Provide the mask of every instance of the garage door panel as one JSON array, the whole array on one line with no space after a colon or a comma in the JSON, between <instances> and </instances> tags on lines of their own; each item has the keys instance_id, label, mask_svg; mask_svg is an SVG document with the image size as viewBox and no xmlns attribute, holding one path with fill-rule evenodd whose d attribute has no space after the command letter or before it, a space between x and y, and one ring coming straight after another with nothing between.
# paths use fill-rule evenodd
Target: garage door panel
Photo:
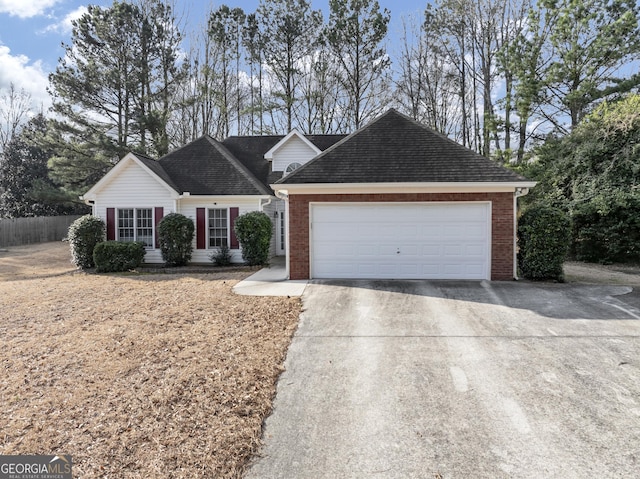
<instances>
[{"instance_id":1,"label":"garage door panel","mask_svg":"<svg viewBox=\"0 0 640 479\"><path fill-rule=\"evenodd\" d=\"M442 245L434 244L424 244L426 245L422 245L422 255L423 257L432 256L437 256L441 255L441 253Z\"/></svg>"},{"instance_id":2,"label":"garage door panel","mask_svg":"<svg viewBox=\"0 0 640 479\"><path fill-rule=\"evenodd\" d=\"M316 278L433 278L453 279L464 278L483 279L489 276L489 231L490 205L486 203L442 204L427 203L393 204L311 204L311 275Z\"/></svg>"}]
</instances>

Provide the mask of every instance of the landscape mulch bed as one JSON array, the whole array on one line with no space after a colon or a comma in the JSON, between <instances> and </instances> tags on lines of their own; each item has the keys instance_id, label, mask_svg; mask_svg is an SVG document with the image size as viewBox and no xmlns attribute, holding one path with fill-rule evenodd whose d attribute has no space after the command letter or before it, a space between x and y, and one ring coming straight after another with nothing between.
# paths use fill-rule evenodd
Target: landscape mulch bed
<instances>
[{"instance_id":1,"label":"landscape mulch bed","mask_svg":"<svg viewBox=\"0 0 640 479\"><path fill-rule=\"evenodd\" d=\"M0 251L0 399L0 454L71 454L74 462L73 473L76 478L149 478L240 477L249 460L259 446L263 420L271 411L275 387L301 308L299 299L236 296L231 287L252 271L232 271L201 273L96 275L76 271L69 262L68 244L53 243Z\"/></svg>"}]
</instances>

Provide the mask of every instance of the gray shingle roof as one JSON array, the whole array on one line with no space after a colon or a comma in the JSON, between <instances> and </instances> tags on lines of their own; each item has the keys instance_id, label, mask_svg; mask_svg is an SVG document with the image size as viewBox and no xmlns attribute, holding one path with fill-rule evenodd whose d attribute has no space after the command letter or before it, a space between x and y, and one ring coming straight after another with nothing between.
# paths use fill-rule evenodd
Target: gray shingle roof
<instances>
[{"instance_id":1,"label":"gray shingle roof","mask_svg":"<svg viewBox=\"0 0 640 479\"><path fill-rule=\"evenodd\" d=\"M161 166L176 186L180 193L188 192L193 195L272 195L271 190L266 187L263 182L257 180L254 174L244 165L222 144L210 137L204 136L165 156L158 161Z\"/></svg>"},{"instance_id":2,"label":"gray shingle roof","mask_svg":"<svg viewBox=\"0 0 640 479\"><path fill-rule=\"evenodd\" d=\"M278 181L279 184L356 183L435 182L519 182L528 180L509 169L505 168L392 109L374 121L326 150L310 162Z\"/></svg>"},{"instance_id":3,"label":"gray shingle roof","mask_svg":"<svg viewBox=\"0 0 640 479\"><path fill-rule=\"evenodd\" d=\"M282 177L282 172L271 172L270 169L269 161L264 159L264 155L283 139L284 135L273 136L235 136L229 137L221 143L267 187ZM305 137L315 145L319 150L323 151L330 147L339 141L346 137L346 135L305 135Z\"/></svg>"},{"instance_id":4,"label":"gray shingle roof","mask_svg":"<svg viewBox=\"0 0 640 479\"><path fill-rule=\"evenodd\" d=\"M179 191L179 188L173 181L158 161L146 156L139 153L133 153L141 162L155 173L159 177L172 188L177 191Z\"/></svg>"}]
</instances>

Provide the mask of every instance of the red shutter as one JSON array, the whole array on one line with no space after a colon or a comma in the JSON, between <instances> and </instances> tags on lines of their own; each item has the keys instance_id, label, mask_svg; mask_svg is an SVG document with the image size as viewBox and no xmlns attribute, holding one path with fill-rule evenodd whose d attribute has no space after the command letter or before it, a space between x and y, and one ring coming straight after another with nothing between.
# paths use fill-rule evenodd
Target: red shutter
<instances>
[{"instance_id":1,"label":"red shutter","mask_svg":"<svg viewBox=\"0 0 640 479\"><path fill-rule=\"evenodd\" d=\"M239 242L236 236L234 229L236 219L239 215L239 207L232 207L229 214L230 216L230 249L239 249Z\"/></svg>"},{"instance_id":2,"label":"red shutter","mask_svg":"<svg viewBox=\"0 0 640 479\"><path fill-rule=\"evenodd\" d=\"M107 208L106 213L106 226L107 240L112 241L116 239L115 231L116 229L115 208Z\"/></svg>"},{"instance_id":3,"label":"red shutter","mask_svg":"<svg viewBox=\"0 0 640 479\"><path fill-rule=\"evenodd\" d=\"M158 226L163 217L164 213L164 211L163 207L155 207L154 210L154 214L155 236L155 248L159 248L160 247L158 230Z\"/></svg>"},{"instance_id":4,"label":"red shutter","mask_svg":"<svg viewBox=\"0 0 640 479\"><path fill-rule=\"evenodd\" d=\"M196 225L197 249L206 249L206 215L205 208L196 208Z\"/></svg>"}]
</instances>

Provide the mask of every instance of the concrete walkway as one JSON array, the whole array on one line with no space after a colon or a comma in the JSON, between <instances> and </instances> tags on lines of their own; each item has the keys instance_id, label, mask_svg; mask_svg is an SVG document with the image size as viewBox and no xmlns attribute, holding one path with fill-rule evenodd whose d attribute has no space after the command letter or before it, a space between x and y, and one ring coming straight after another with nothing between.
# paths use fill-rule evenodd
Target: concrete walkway
<instances>
[{"instance_id":1,"label":"concrete walkway","mask_svg":"<svg viewBox=\"0 0 640 479\"><path fill-rule=\"evenodd\" d=\"M275 257L270 260L270 265L260 270L234 286L233 290L237 295L260 296L280 296L297 297L302 296L308 283L307 280L292 281L287 279L285 257Z\"/></svg>"}]
</instances>

